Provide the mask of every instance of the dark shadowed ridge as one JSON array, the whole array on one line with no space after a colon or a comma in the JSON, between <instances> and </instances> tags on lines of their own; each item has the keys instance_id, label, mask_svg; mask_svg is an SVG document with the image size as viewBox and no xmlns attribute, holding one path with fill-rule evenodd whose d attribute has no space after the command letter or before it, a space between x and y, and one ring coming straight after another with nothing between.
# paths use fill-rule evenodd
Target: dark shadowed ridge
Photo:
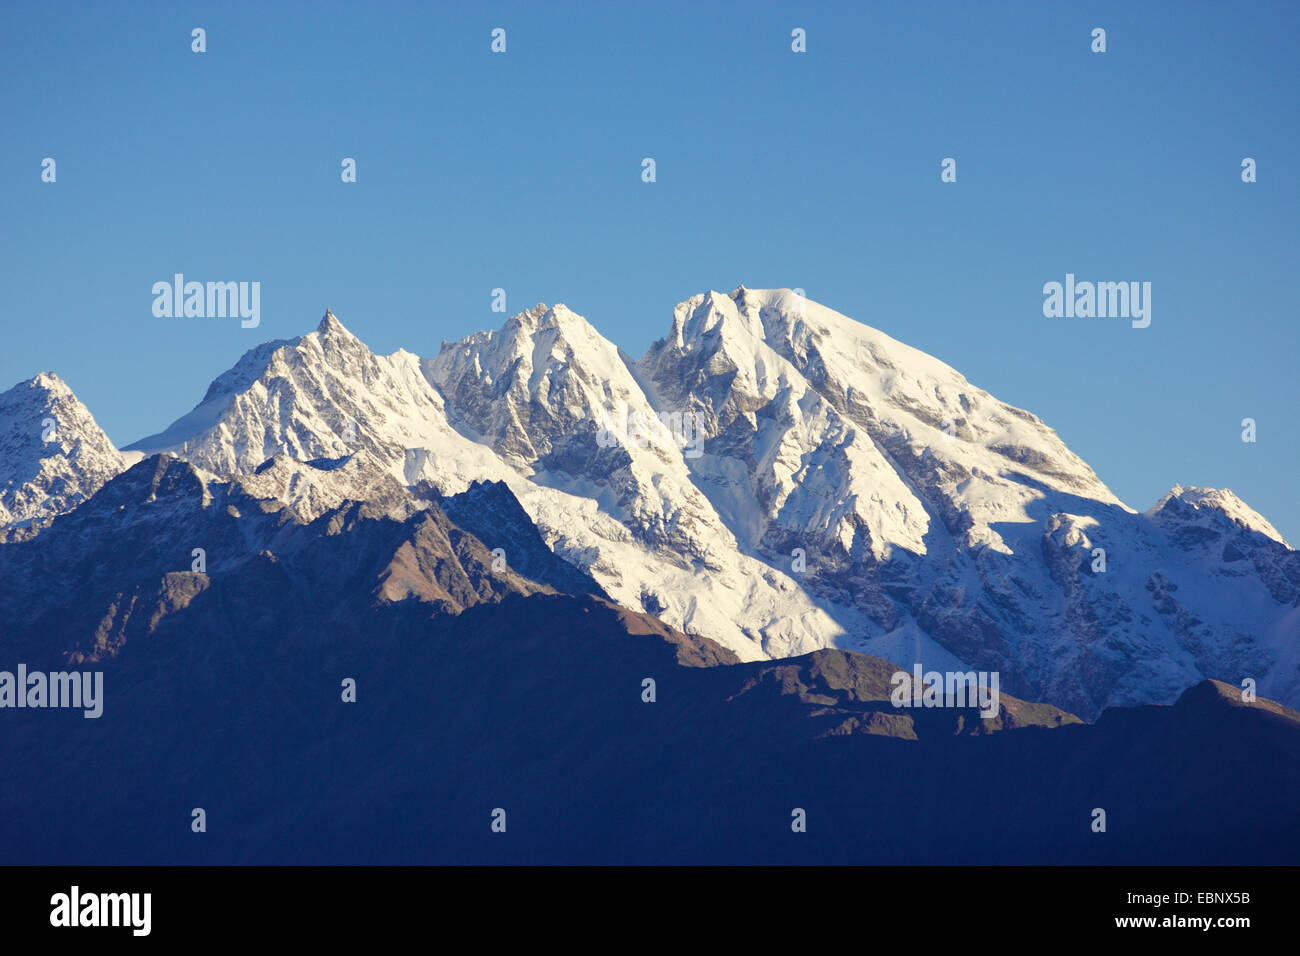
<instances>
[{"instance_id":1,"label":"dark shadowed ridge","mask_svg":"<svg viewBox=\"0 0 1300 956\"><path fill-rule=\"evenodd\" d=\"M528 556L534 540L484 541L453 518L463 505L433 506L401 519L353 501L304 523L280 506L163 456L139 463L33 540L0 548L1 668L91 666L104 671L104 713L94 721L68 710L5 710L0 757L21 784L0 789L0 863L1260 863L1293 861L1300 842L1300 718L1270 701L1245 702L1230 685L1207 681L1187 691L1174 706L1112 709L1091 726L1056 708L1002 696L999 714L984 721L970 708L896 709L889 702L893 664L836 649L781 661L745 663L707 637L684 634L590 593L566 594L511 567L495 569L493 547ZM512 511L500 488L476 489L477 502L506 517ZM187 571L190 542L208 552L206 572ZM489 830L495 807L508 812L508 834ZM207 812L207 834L189 830L194 807ZM807 814L807 833L790 830L795 808ZM346 679L356 681L356 703L340 700ZM1106 833L1090 827L1097 808L1107 811Z\"/></svg>"}]
</instances>

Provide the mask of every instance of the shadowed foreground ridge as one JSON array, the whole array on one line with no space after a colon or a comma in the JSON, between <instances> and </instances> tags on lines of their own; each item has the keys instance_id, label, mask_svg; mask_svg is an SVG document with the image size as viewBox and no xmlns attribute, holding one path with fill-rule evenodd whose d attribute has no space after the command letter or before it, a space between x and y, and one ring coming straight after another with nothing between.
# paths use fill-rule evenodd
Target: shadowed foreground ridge
<instances>
[{"instance_id":1,"label":"shadowed foreground ridge","mask_svg":"<svg viewBox=\"0 0 1300 956\"><path fill-rule=\"evenodd\" d=\"M79 711L8 710L0 753L12 784L0 792L4 863L1282 863L1293 859L1300 842L1300 714L1267 701L1244 705L1234 687L1207 681L1185 692L1175 705L1109 709L1091 726L1053 707L1002 696L1002 713L986 722L967 709L896 710L887 701L894 664L832 649L780 661L742 663L726 648L590 594L566 594L512 571L492 571L492 551L435 505L401 520L349 502L306 523L210 482L200 494L182 463L156 458L110 484L99 514L94 500L35 539L2 550L6 580L75 558L73 542L98 541L80 560L133 571L134 581L87 576L87 587L31 608L11 607L3 659L55 670L78 656L105 670L104 716L87 721ZM170 506L165 520L214 541L233 506L257 529L207 573L167 572L150 564L148 508L98 538L63 531L61 522L110 522L127 491ZM137 609L96 644L68 643L48 622L80 614L88 621L121 603L130 594ZM1090 832L1093 808L1106 809L1108 832ZM357 702L340 702L341 680L356 679ZM189 830L194 807L207 811L207 833ZM807 833L791 832L792 809L807 811ZM489 830L494 808L507 811L507 833ZM642 701L644 679L655 680L655 702ZM168 500L168 482L189 489Z\"/></svg>"}]
</instances>

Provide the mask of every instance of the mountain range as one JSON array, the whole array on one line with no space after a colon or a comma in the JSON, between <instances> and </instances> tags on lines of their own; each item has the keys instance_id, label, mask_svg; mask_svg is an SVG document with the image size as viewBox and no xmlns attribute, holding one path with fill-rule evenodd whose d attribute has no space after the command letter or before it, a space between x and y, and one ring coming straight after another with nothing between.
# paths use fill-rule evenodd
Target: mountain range
<instances>
[{"instance_id":1,"label":"mountain range","mask_svg":"<svg viewBox=\"0 0 1300 956\"><path fill-rule=\"evenodd\" d=\"M1127 506L1035 415L1000 402L939 361L789 291L737 290L680 303L666 334L637 362L562 305L537 307L425 357L374 354L329 311L313 333L251 348L166 430L118 450L63 381L47 372L0 395L0 671L102 672L101 713L34 707L1 709L0 863L1290 863L1300 842L1300 713L1296 712L1300 559L1273 526L1228 491L1177 487L1144 513ZM894 675L913 669L998 673L1001 693L992 711L949 697L933 708L897 707Z\"/></svg>"},{"instance_id":2,"label":"mountain range","mask_svg":"<svg viewBox=\"0 0 1300 956\"><path fill-rule=\"evenodd\" d=\"M1249 677L1261 696L1300 706L1300 557L1268 521L1227 490L1176 487L1144 512L1123 503L1036 415L1001 402L940 361L790 291L706 292L676 306L666 335L635 361L563 305L536 307L422 358L405 351L376 356L330 312L312 333L251 348L167 429L118 450L62 380L47 372L0 395L0 602L11 637L66 654L101 655L176 611L196 584L195 548L211 577L260 560L280 566L332 535L326 525L361 515L434 534L436 513L476 536L492 555L483 587L510 590L512 568L559 593L594 595L754 663L837 649L939 671L998 671L1004 692L1095 720L1106 707L1172 703L1207 678L1238 686ZM380 588L390 599L436 600L427 586L406 584L399 560ZM131 540L129 567L112 557ZM459 609L455 588L435 598Z\"/></svg>"}]
</instances>

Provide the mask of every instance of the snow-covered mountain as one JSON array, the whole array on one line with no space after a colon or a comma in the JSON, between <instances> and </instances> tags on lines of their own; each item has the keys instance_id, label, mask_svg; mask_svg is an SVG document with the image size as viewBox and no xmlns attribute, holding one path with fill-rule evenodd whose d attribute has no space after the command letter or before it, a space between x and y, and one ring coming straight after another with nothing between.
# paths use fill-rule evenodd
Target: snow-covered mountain
<instances>
[{"instance_id":1,"label":"snow-covered mountain","mask_svg":"<svg viewBox=\"0 0 1300 956\"><path fill-rule=\"evenodd\" d=\"M1295 700L1300 622L1296 613L1300 560L1271 526L1228 492L1174 492L1197 516L1174 521L1168 501L1144 516L1123 504L1036 416L1001 402L934 358L788 291L739 290L729 296L707 293L677 307L670 332L636 366L656 406L692 408L704 416L708 454L688 462L700 486L747 544L776 566L788 566L795 547L806 551L805 588L836 603L852 604L871 618L861 650L905 663L923 634L972 667L1001 670L1010 685L1092 716L1105 704L1171 700L1202 676L1251 677L1275 695Z\"/></svg>"},{"instance_id":2,"label":"snow-covered mountain","mask_svg":"<svg viewBox=\"0 0 1300 956\"><path fill-rule=\"evenodd\" d=\"M484 480L507 486L555 554L591 577L611 600L722 644L745 661L839 647L933 669L999 670L1005 692L1093 717L1108 705L1172 701L1203 678L1256 680L1260 695L1300 704L1300 558L1268 522L1226 490L1176 489L1145 514L1127 506L1036 416L999 401L938 360L787 290L745 290L709 292L678 305L666 336L635 362L564 305L534 308L423 359L404 351L377 357L330 313L308 336L258 345L212 384L198 406L163 432L129 446L133 454L178 454L205 476L236 477L248 495L281 501L303 523L359 499L397 520ZM490 541L481 521L474 533L510 555L513 540Z\"/></svg>"},{"instance_id":3,"label":"snow-covered mountain","mask_svg":"<svg viewBox=\"0 0 1300 956\"><path fill-rule=\"evenodd\" d=\"M518 316L499 334L462 347L481 351L469 362L487 377L469 376L457 368L453 348L424 363L408 352L376 357L328 312L313 334L254 348L213 384L199 406L161 433L128 446L141 453L173 452L216 476L257 472L271 456L281 456L269 470L297 513L307 521L348 498L375 497L366 488L385 489L382 500L396 508L404 504L393 488L410 488L417 500L461 492L474 480L502 481L513 491L557 555L591 574L611 598L624 606L657 614L685 632L713 637L747 660L803 653L834 644L845 632L840 618L857 619L849 609L832 616L785 574L738 550L733 537L691 480L678 451L600 446L595 412L604 394L649 406L623 360L584 320L560 306ZM319 459L341 462L336 472L300 464ZM491 421L493 404L506 411L505 420ZM258 491L273 492L270 477Z\"/></svg>"},{"instance_id":4,"label":"snow-covered mountain","mask_svg":"<svg viewBox=\"0 0 1300 956\"><path fill-rule=\"evenodd\" d=\"M55 515L73 509L126 467L126 461L67 385L54 374L43 373L0 394L0 535L21 536Z\"/></svg>"}]
</instances>

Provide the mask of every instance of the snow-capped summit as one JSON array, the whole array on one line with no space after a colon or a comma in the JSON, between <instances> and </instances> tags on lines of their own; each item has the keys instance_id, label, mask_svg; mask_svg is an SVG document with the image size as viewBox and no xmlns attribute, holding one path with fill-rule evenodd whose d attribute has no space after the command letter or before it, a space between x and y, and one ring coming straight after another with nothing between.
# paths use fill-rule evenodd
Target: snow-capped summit
<instances>
[{"instance_id":1,"label":"snow-capped summit","mask_svg":"<svg viewBox=\"0 0 1300 956\"><path fill-rule=\"evenodd\" d=\"M67 384L54 373L44 372L0 394L0 529L32 526L78 505L126 467L126 462Z\"/></svg>"}]
</instances>

